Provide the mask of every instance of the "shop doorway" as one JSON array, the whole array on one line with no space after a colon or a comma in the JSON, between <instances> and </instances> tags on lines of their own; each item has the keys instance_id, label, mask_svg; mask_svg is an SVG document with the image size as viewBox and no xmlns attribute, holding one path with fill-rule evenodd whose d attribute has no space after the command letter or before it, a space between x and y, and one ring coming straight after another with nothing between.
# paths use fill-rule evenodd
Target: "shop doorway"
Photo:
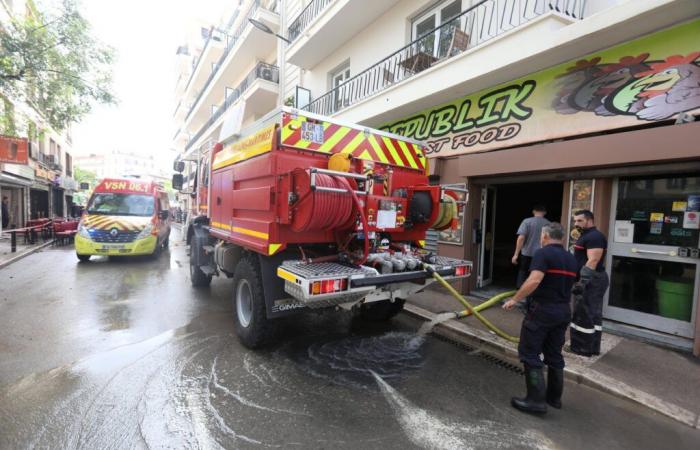
<instances>
[{"instance_id":1,"label":"shop doorway","mask_svg":"<svg viewBox=\"0 0 700 450\"><path fill-rule=\"evenodd\" d=\"M564 182L534 182L522 183L487 185L482 189L481 208L478 231L480 240L479 253L479 271L476 290L471 294L484 297L489 297L498 293L514 289L517 275L517 267L512 264L511 260L515 246L516 232L523 219L532 216L532 207L537 204L544 204L548 211L547 216L548 220L561 222Z\"/></svg>"},{"instance_id":2,"label":"shop doorway","mask_svg":"<svg viewBox=\"0 0 700 450\"><path fill-rule=\"evenodd\" d=\"M34 189L30 189L30 214L32 219L48 217L49 211L49 195L48 191Z\"/></svg>"}]
</instances>

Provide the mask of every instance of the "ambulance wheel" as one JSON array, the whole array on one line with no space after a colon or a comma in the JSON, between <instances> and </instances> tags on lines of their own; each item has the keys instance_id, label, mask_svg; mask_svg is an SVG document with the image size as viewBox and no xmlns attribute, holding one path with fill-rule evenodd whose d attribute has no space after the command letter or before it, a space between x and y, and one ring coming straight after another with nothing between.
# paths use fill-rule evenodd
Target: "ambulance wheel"
<instances>
[{"instance_id":1,"label":"ambulance wheel","mask_svg":"<svg viewBox=\"0 0 700 450\"><path fill-rule=\"evenodd\" d=\"M91 255L86 255L76 254L77 257L80 262L88 262L90 259Z\"/></svg>"},{"instance_id":2,"label":"ambulance wheel","mask_svg":"<svg viewBox=\"0 0 700 450\"><path fill-rule=\"evenodd\" d=\"M360 307L360 317L365 320L373 322L380 322L389 320L402 311L405 301L404 299L397 299L393 302L387 300L362 304Z\"/></svg>"},{"instance_id":3,"label":"ambulance wheel","mask_svg":"<svg viewBox=\"0 0 700 450\"><path fill-rule=\"evenodd\" d=\"M234 290L233 295L233 308L236 332L243 345L252 349L258 348L266 344L273 331L273 324L266 316L266 310L262 284L257 262L248 258L241 258L235 269L233 281Z\"/></svg>"}]
</instances>

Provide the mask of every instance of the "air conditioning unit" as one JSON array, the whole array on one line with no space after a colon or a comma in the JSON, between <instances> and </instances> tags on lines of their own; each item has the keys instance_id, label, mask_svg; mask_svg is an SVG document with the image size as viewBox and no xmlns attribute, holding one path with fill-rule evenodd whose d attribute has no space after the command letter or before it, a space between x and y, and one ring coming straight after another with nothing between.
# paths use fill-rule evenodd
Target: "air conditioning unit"
<instances>
[{"instance_id":1,"label":"air conditioning unit","mask_svg":"<svg viewBox=\"0 0 700 450\"><path fill-rule=\"evenodd\" d=\"M54 164L55 156L53 155L48 155L44 154L43 157L43 162L48 165L50 165Z\"/></svg>"},{"instance_id":2,"label":"air conditioning unit","mask_svg":"<svg viewBox=\"0 0 700 450\"><path fill-rule=\"evenodd\" d=\"M266 80L270 81L274 81L273 76L273 72L272 68L265 66L263 66L260 72L260 77Z\"/></svg>"}]
</instances>

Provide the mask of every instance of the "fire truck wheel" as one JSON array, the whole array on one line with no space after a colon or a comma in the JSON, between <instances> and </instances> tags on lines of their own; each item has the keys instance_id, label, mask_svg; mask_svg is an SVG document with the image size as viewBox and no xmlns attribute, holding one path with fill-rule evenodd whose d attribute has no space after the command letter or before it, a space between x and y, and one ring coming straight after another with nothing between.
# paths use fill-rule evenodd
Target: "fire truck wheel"
<instances>
[{"instance_id":1,"label":"fire truck wheel","mask_svg":"<svg viewBox=\"0 0 700 450\"><path fill-rule=\"evenodd\" d=\"M249 348L258 348L265 344L272 331L272 325L266 316L265 301L259 271L256 263L247 258L242 258L236 266L233 281L234 291L233 306L236 332L243 344Z\"/></svg>"},{"instance_id":2,"label":"fire truck wheel","mask_svg":"<svg viewBox=\"0 0 700 450\"><path fill-rule=\"evenodd\" d=\"M77 257L80 262L86 262L90 260L91 255L84 255L76 254Z\"/></svg>"},{"instance_id":3,"label":"fire truck wheel","mask_svg":"<svg viewBox=\"0 0 700 450\"><path fill-rule=\"evenodd\" d=\"M393 303L387 300L362 304L360 307L360 317L368 321L377 322L386 321L392 318L402 311L405 301L404 299L396 299Z\"/></svg>"},{"instance_id":4,"label":"fire truck wheel","mask_svg":"<svg viewBox=\"0 0 700 450\"><path fill-rule=\"evenodd\" d=\"M206 287L210 285L212 279L212 275L206 275L194 262L191 256L190 261L190 272L191 282L192 286L197 287Z\"/></svg>"}]
</instances>

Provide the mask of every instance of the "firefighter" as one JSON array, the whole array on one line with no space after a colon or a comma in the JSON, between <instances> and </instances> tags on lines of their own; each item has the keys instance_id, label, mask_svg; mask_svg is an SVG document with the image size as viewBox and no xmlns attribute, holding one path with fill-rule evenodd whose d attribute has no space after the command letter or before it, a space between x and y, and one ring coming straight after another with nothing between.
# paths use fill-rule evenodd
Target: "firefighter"
<instances>
[{"instance_id":1,"label":"firefighter","mask_svg":"<svg viewBox=\"0 0 700 450\"><path fill-rule=\"evenodd\" d=\"M593 213L587 209L574 212L574 224L579 230L581 234L574 246L574 253L578 266L578 281L573 289L574 299L574 311L570 334L570 350L574 353L585 356L599 355L602 331L602 320L603 298L609 285L609 279L604 266L604 259L607 246L607 241L605 237L595 226Z\"/></svg>"},{"instance_id":2,"label":"firefighter","mask_svg":"<svg viewBox=\"0 0 700 450\"><path fill-rule=\"evenodd\" d=\"M562 247L564 234L561 224L553 222L543 227L541 234L541 248L533 255L530 275L513 297L502 307L509 311L525 298L530 297L527 313L522 324L518 349L519 359L524 364L527 396L523 398L511 398L511 405L518 409L527 412L544 413L547 409L547 404L557 409L561 408L561 398L563 390L563 377L564 361L561 351L565 341L565 334L571 319L570 300L572 288L576 280L576 259ZM546 387L543 369L544 365L549 366ZM542 353L544 357L544 363L540 357Z\"/></svg>"}]
</instances>

